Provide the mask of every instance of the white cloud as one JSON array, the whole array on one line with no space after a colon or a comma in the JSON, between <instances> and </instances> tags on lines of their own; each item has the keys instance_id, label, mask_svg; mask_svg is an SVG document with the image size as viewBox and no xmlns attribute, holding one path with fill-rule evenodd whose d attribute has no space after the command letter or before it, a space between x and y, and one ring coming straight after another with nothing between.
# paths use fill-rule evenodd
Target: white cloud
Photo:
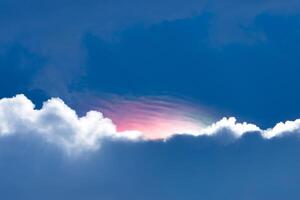
<instances>
[{"instance_id":1,"label":"white cloud","mask_svg":"<svg viewBox=\"0 0 300 200\"><path fill-rule=\"evenodd\" d=\"M280 122L276 124L273 128L271 128L264 130L258 127L257 125L244 122L242 123L238 123L236 118L232 117L227 118L225 116L224 118L217 122L200 131L198 134L193 134L197 136L202 135L214 135L220 133L225 130L230 132L231 134L237 138L238 138L249 132L256 132L262 135L263 138L267 139L271 139L275 137L278 137L289 134L295 134L300 133L300 119L293 121Z\"/></svg>"},{"instance_id":2,"label":"white cloud","mask_svg":"<svg viewBox=\"0 0 300 200\"><path fill-rule=\"evenodd\" d=\"M18 95L12 98L4 98L0 100L0 136L6 136L16 134L36 134L41 136L47 140L48 142L56 144L70 151L92 150L98 148L100 140L105 137L135 140L141 136L141 133L137 131L128 131L120 133L116 132L116 127L110 119L103 117L102 113L94 111L90 111L84 117L78 117L75 111L70 108L59 98L53 98L45 102L40 110L36 110L34 104L27 98L23 95Z\"/></svg>"},{"instance_id":3,"label":"white cloud","mask_svg":"<svg viewBox=\"0 0 300 200\"><path fill-rule=\"evenodd\" d=\"M55 144L63 148L69 152L78 152L88 150L95 150L99 148L101 139L106 138L132 140L140 140L149 139L146 135L137 130L129 130L118 133L116 126L111 119L104 117L101 112L93 111L89 111L84 117L79 117L76 112L69 107L59 98L53 98L45 102L41 109L35 109L35 106L28 98L21 94L11 98L6 98L0 99L0 137L10 136L16 134L34 134L40 136L50 143ZM203 129L197 133L187 133L194 136L205 135L214 135L220 133L225 130L237 138L248 132L256 132L261 134L263 138L268 139L275 137L293 133L300 133L300 119L293 121L288 121L284 123L280 122L272 128L265 130L260 129L258 126L244 122L239 124L233 116L229 118L224 118L217 122Z\"/></svg>"},{"instance_id":4,"label":"white cloud","mask_svg":"<svg viewBox=\"0 0 300 200\"><path fill-rule=\"evenodd\" d=\"M244 122L242 123L237 123L237 122L236 118L232 117L228 118L224 118L208 127L202 130L198 135L213 135L218 133L224 130L230 131L235 137L239 137L248 132L260 132L261 130L258 126Z\"/></svg>"},{"instance_id":5,"label":"white cloud","mask_svg":"<svg viewBox=\"0 0 300 200\"><path fill-rule=\"evenodd\" d=\"M283 135L285 134L300 133L300 119L298 119L294 121L287 121L283 123L283 122L278 123L272 128L266 130L262 133L264 137L269 139L270 138Z\"/></svg>"}]
</instances>

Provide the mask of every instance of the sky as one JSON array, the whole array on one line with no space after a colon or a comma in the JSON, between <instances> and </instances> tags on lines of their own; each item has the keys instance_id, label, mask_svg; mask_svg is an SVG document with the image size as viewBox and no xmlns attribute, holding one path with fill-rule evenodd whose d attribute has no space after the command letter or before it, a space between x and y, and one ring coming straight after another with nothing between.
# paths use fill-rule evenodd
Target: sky
<instances>
[{"instance_id":1,"label":"sky","mask_svg":"<svg viewBox=\"0 0 300 200\"><path fill-rule=\"evenodd\" d=\"M0 198L15 200L59 199L88 200L122 200L241 199L299 199L300 161L298 154L300 150L300 99L299 68L300 36L300 2L295 0L229 1L209 0L130 0L126 1L112 0L71 1L67 0L38 1L0 0Z\"/></svg>"}]
</instances>

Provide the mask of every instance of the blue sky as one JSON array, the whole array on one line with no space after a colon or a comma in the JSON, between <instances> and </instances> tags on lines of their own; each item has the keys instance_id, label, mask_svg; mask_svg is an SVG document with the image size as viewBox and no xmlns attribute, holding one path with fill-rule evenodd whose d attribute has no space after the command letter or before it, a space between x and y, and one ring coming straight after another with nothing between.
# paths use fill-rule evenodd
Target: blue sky
<instances>
[{"instance_id":1,"label":"blue sky","mask_svg":"<svg viewBox=\"0 0 300 200\"><path fill-rule=\"evenodd\" d=\"M0 193L7 199L141 199L261 199L298 199L300 194L297 187L299 163L298 155L300 144L299 96L300 3L293 0L235 1L170 0L156 1L95 1L38 1L0 0L0 113Z\"/></svg>"}]
</instances>

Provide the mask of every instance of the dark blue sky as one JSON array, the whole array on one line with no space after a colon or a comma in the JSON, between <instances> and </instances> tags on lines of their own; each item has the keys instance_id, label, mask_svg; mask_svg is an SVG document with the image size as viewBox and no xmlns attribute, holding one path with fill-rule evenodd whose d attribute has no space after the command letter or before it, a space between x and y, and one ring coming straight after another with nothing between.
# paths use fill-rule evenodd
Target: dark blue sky
<instances>
[{"instance_id":1,"label":"dark blue sky","mask_svg":"<svg viewBox=\"0 0 300 200\"><path fill-rule=\"evenodd\" d=\"M98 1L72 3L67 1L38 2L34 1L23 2L1 1L1 25L3 29L0 35L1 52L0 56L1 70L2 97L9 96L20 93L38 94L37 104L41 96L58 96L74 104L76 97L75 93L86 91L100 97L104 93L113 93L137 95L150 95L169 94L192 98L200 104L211 107L219 112L221 116L233 115L258 124L263 127L270 127L279 121L298 118L299 112L297 105L299 100L298 83L299 26L298 3L293 1L238 2L232 1L227 3L198 1L184 2L139 2L131 1L127 3Z\"/></svg>"},{"instance_id":2,"label":"dark blue sky","mask_svg":"<svg viewBox=\"0 0 300 200\"><path fill-rule=\"evenodd\" d=\"M112 95L124 97L167 96L185 99L210 110L216 120L225 116L236 116L239 120L253 123L264 129L272 127L278 122L298 119L300 114L299 76L300 72L300 3L295 0L231 1L179 0L145 1L130 0L125 2L120 0L106 1L75 1L0 0L0 98L11 97L20 93L26 94L38 107L49 97L59 97L81 114L94 107L98 99L108 99ZM5 199L105 199L109 200L128 199L173 199L299 199L299 162L300 142L298 136L289 136L268 140L254 134L246 135L237 141L229 141L225 132L225 136L176 137L166 142L146 142L104 141L101 149L72 160L53 145L44 144L39 138L27 138L22 136L0 139L0 195Z\"/></svg>"}]
</instances>

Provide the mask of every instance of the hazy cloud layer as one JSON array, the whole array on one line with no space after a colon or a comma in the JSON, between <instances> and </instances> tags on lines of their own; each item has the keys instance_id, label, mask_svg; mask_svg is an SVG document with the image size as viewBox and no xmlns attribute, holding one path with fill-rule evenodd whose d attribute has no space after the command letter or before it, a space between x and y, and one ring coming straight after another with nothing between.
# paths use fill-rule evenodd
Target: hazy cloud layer
<instances>
[{"instance_id":1,"label":"hazy cloud layer","mask_svg":"<svg viewBox=\"0 0 300 200\"><path fill-rule=\"evenodd\" d=\"M121 199L130 200L180 200L188 198L190 200L209 199L214 200L225 199L266 200L264 199L280 200L284 199L297 200L300 195L298 184L300 180L299 167L300 141L296 135L268 140L264 139L258 134L247 134L234 142L226 143L219 142L223 137L216 138L211 136L178 136L171 138L168 142L160 141L131 142L125 141L106 141L102 143L101 148L92 153L83 153L74 159L70 159L66 157L52 145L42 140L18 134L0 139L0 189L3 199L26 200L61 200L70 199L75 200L98 199L117 200Z\"/></svg>"}]
</instances>

